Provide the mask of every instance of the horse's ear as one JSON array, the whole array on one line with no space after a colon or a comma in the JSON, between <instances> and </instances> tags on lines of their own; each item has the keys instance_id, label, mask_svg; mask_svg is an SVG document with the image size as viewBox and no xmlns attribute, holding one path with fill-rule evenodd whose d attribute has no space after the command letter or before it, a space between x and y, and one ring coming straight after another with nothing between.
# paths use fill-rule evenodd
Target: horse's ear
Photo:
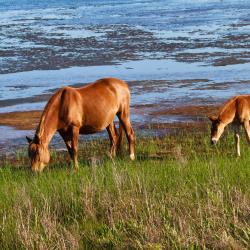
<instances>
[{"instance_id":1,"label":"horse's ear","mask_svg":"<svg viewBox=\"0 0 250 250\"><path fill-rule=\"evenodd\" d=\"M37 144L41 143L40 142L40 138L36 133L34 137L34 142Z\"/></svg>"},{"instance_id":2,"label":"horse's ear","mask_svg":"<svg viewBox=\"0 0 250 250\"><path fill-rule=\"evenodd\" d=\"M214 116L210 116L208 117L212 123L213 122L214 122L218 120L218 118L217 117L213 115Z\"/></svg>"},{"instance_id":3,"label":"horse's ear","mask_svg":"<svg viewBox=\"0 0 250 250\"><path fill-rule=\"evenodd\" d=\"M32 139L27 136L26 137L26 138L29 144L30 143L32 142Z\"/></svg>"}]
</instances>

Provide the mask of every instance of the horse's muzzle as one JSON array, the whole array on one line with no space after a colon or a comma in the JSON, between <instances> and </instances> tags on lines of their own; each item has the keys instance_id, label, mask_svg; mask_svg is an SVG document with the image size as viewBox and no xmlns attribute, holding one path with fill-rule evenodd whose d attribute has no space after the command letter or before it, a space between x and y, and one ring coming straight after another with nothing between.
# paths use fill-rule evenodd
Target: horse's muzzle
<instances>
[{"instance_id":1,"label":"horse's muzzle","mask_svg":"<svg viewBox=\"0 0 250 250\"><path fill-rule=\"evenodd\" d=\"M217 141L218 140L212 139L211 140L211 145L216 145Z\"/></svg>"}]
</instances>

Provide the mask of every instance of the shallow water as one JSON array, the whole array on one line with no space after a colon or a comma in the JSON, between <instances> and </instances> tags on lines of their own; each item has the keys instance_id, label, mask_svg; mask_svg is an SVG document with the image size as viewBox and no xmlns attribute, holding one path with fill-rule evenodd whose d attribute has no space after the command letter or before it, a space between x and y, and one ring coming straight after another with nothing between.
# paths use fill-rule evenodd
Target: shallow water
<instances>
[{"instance_id":1,"label":"shallow water","mask_svg":"<svg viewBox=\"0 0 250 250\"><path fill-rule=\"evenodd\" d=\"M132 94L132 121L141 124L152 122L157 123L178 121L184 119L177 116L152 116L151 113L157 109L166 109L177 106L217 104L234 95L249 93L250 75L250 2L246 0L179 0L159 1L137 0L113 1L87 0L83 1L53 0L38 1L18 0L8 1L0 0L0 113L18 111L42 109L50 95L57 88L67 85L79 86L103 77L117 77L128 81ZM0 127L0 134L4 135L5 128ZM142 105L150 105L154 108L146 109ZM184 117L188 122L193 117ZM19 136L24 136L20 130ZM137 108L141 105L143 110Z\"/></svg>"},{"instance_id":2,"label":"shallow water","mask_svg":"<svg viewBox=\"0 0 250 250\"><path fill-rule=\"evenodd\" d=\"M129 83L132 94L131 105L144 104L155 104L153 103L175 100L174 106L180 104L191 99L199 98L204 99L200 104L204 103L209 98L215 101L221 98L227 98L236 94L243 94L248 93L248 89L250 85L249 76L250 63L229 65L220 67L211 66L205 66L201 63L191 63L179 62L169 59L156 60L144 59L146 60L130 61L116 65L77 67L73 67L65 69L24 72L5 74L0 75L0 80L1 84L0 89L2 95L0 99L2 106L0 109L0 113L16 111L35 110L44 108L45 102L34 102L30 103L28 97L52 92L57 88L67 85L83 85L96 79L109 76L115 76L125 80ZM16 99L16 105L8 105L11 99ZM178 99L181 99L181 103L178 103ZM27 98L27 103L24 102Z\"/></svg>"}]
</instances>

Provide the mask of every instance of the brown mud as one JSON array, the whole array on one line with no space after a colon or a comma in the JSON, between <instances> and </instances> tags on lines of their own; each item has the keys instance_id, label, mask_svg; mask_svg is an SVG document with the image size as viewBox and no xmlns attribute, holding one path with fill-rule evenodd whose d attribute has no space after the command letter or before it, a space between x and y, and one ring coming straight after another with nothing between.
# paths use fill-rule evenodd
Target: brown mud
<instances>
[{"instance_id":1,"label":"brown mud","mask_svg":"<svg viewBox=\"0 0 250 250\"><path fill-rule=\"evenodd\" d=\"M13 127L20 130L31 130L35 129L40 119L42 112L43 111L26 111L24 112L16 112L6 113L0 114L0 125L9 126Z\"/></svg>"},{"instance_id":2,"label":"brown mud","mask_svg":"<svg viewBox=\"0 0 250 250\"><path fill-rule=\"evenodd\" d=\"M165 108L157 111L158 105L150 104L152 105L139 105L132 107L132 108L137 115L143 114L148 109L155 110L149 113L151 118L165 115L171 116L175 116L182 117L182 122L166 122L158 123L149 121L147 124L141 124L135 121L135 127L146 128L144 129L150 128L155 129L157 128L162 129L169 128L169 129L173 128L196 127L203 127L207 124L206 119L207 116L217 113L219 107L211 105L207 106L183 106L171 108ZM0 125L6 126L10 126L20 130L34 130L38 124L42 113L42 111L25 111L23 112L13 112L0 114ZM187 121L186 117L192 117L193 122Z\"/></svg>"},{"instance_id":3,"label":"brown mud","mask_svg":"<svg viewBox=\"0 0 250 250\"><path fill-rule=\"evenodd\" d=\"M155 116L166 115L174 115L189 116L200 117L204 117L217 113L219 108L218 105L210 105L208 106L188 106L178 107L174 107L170 109L166 109L152 112L151 115Z\"/></svg>"},{"instance_id":4,"label":"brown mud","mask_svg":"<svg viewBox=\"0 0 250 250\"><path fill-rule=\"evenodd\" d=\"M93 25L85 28L101 36L82 38L70 38L60 37L60 33L56 33L48 34L42 31L36 32L30 29L17 26L17 31L11 37L27 43L34 43L38 47L10 48L8 47L0 49L0 57L5 58L0 69L1 74L25 71L38 70L52 70L77 66L86 66L115 65L122 61L148 59L173 59L183 62L201 62L216 66L222 66L234 64L245 63L250 61L249 44L250 35L246 34L229 34L209 40L207 37L190 37L190 35L165 38L165 39L157 37L153 31L145 30L141 28L123 24L118 24L114 25ZM204 51L199 53L191 52L185 52L185 50L205 49L209 48L219 48L223 52L210 52ZM1 25L2 29L11 33L13 26ZM242 25L248 26L249 22L238 23L239 28ZM233 49L242 49L243 51L233 53ZM210 31L204 31L208 36Z\"/></svg>"}]
</instances>

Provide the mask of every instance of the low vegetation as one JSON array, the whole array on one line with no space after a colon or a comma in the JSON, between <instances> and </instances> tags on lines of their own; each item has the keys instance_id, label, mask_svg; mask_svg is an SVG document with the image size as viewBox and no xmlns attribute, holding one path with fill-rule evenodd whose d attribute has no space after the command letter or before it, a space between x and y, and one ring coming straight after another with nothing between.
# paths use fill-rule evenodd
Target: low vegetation
<instances>
[{"instance_id":1,"label":"low vegetation","mask_svg":"<svg viewBox=\"0 0 250 250\"><path fill-rule=\"evenodd\" d=\"M69 165L67 153L53 153L53 160L48 168L41 174L33 175L28 167L28 160L25 152L19 152L15 159L2 159L0 171L0 249L119 249L124 248L147 249L187 249L208 248L247 249L250 243L250 150L246 142L242 142L242 157L236 159L235 155L233 136L229 134L215 147L210 147L208 132L185 132L161 138L137 138L136 150L137 158L134 162L130 161L126 153L113 160L107 155L108 140L92 141L82 145L80 151L80 166L79 173L74 174Z\"/></svg>"}]
</instances>

